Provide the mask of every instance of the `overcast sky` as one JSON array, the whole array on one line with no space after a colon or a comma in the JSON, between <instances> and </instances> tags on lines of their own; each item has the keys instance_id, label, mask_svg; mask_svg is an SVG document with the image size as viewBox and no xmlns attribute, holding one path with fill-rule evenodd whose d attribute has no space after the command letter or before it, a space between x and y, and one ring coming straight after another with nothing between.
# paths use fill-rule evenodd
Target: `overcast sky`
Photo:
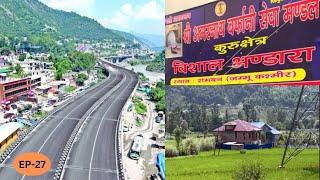
<instances>
[{"instance_id":1,"label":"overcast sky","mask_svg":"<svg viewBox=\"0 0 320 180\"><path fill-rule=\"evenodd\" d=\"M73 11L81 15L87 16L96 20L101 23L105 27L124 31L129 32L135 32L144 34L148 34L163 35L164 29L164 8L165 0L75 0L39 0L52 8L68 11Z\"/></svg>"}]
</instances>

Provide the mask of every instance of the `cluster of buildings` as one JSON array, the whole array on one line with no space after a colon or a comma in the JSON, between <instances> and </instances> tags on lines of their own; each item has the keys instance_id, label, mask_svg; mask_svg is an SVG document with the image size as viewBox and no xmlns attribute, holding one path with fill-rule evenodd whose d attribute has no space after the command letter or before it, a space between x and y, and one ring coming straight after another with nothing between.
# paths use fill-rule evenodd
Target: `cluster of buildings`
<instances>
[{"instance_id":1,"label":"cluster of buildings","mask_svg":"<svg viewBox=\"0 0 320 180\"><path fill-rule=\"evenodd\" d=\"M112 40L106 40L102 42L94 43L93 43L89 41L84 41L80 43L77 44L77 46L76 50L81 52L85 52L89 53L98 54L105 50L117 50L115 51L114 51L113 55L127 56L131 56L132 58L137 57L147 57L152 59L155 57L155 53L156 54L154 50L152 50L146 46L141 45L137 40L134 40L133 44L122 42L116 42Z\"/></svg>"},{"instance_id":2,"label":"cluster of buildings","mask_svg":"<svg viewBox=\"0 0 320 180\"><path fill-rule=\"evenodd\" d=\"M21 131L26 127L30 126L35 123L34 114L40 110L46 112L50 111L54 108L55 104L69 96L69 92L67 92L67 87L70 86L77 87L76 80L78 73L74 72L66 73L61 81L55 80L55 72L53 63L48 61L47 59L43 59L44 55L36 54L37 58L34 56L29 57L23 61L19 61L17 56L13 55L6 57L0 57L0 153L2 153L18 136ZM86 72L80 72L86 74L89 78L84 85L88 85L92 82L98 80L97 72L93 71L89 74ZM20 65L26 75L21 77L12 75L16 73L13 67L20 63Z\"/></svg>"}]
</instances>

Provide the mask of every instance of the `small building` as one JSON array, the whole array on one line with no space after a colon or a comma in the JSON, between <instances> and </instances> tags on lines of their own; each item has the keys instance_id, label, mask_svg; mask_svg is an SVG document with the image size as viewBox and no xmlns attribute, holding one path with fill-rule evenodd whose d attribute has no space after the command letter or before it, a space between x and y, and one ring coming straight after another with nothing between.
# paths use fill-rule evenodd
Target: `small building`
<instances>
[{"instance_id":1,"label":"small building","mask_svg":"<svg viewBox=\"0 0 320 180\"><path fill-rule=\"evenodd\" d=\"M250 123L239 119L234 121L228 122L224 124L220 127L214 130L215 134L220 138L222 142L221 143L231 142L235 142L238 144L260 144L261 136L261 129L253 125Z\"/></svg>"},{"instance_id":2,"label":"small building","mask_svg":"<svg viewBox=\"0 0 320 180\"><path fill-rule=\"evenodd\" d=\"M262 137L261 140L263 144L272 144L273 146L277 145L279 139L281 135L281 132L277 130L273 127L263 122L251 122L252 125L257 127L261 129L262 130L261 133Z\"/></svg>"},{"instance_id":3,"label":"small building","mask_svg":"<svg viewBox=\"0 0 320 180\"><path fill-rule=\"evenodd\" d=\"M18 136L18 131L24 126L20 123L16 122L11 122L0 125L0 152L3 152L11 143L15 141L15 140Z\"/></svg>"},{"instance_id":4,"label":"small building","mask_svg":"<svg viewBox=\"0 0 320 180\"><path fill-rule=\"evenodd\" d=\"M0 57L0 67L7 67L8 66L8 62L6 61L4 57Z\"/></svg>"},{"instance_id":5,"label":"small building","mask_svg":"<svg viewBox=\"0 0 320 180\"><path fill-rule=\"evenodd\" d=\"M47 85L44 85L40 86L35 89L37 93L37 94L45 96L46 95L48 95L49 90L53 87L48 85Z\"/></svg>"}]
</instances>

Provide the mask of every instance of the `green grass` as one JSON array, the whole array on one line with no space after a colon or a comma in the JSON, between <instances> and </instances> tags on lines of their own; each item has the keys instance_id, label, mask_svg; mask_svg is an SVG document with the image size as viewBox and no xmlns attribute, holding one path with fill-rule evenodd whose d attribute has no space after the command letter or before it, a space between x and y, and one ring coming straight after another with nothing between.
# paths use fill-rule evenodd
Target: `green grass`
<instances>
[{"instance_id":1,"label":"green grass","mask_svg":"<svg viewBox=\"0 0 320 180\"><path fill-rule=\"evenodd\" d=\"M165 143L165 145L167 148L174 149L176 148L176 141L174 140L166 140Z\"/></svg>"},{"instance_id":2,"label":"green grass","mask_svg":"<svg viewBox=\"0 0 320 180\"><path fill-rule=\"evenodd\" d=\"M76 87L72 86L67 86L66 88L66 92L70 93L76 90Z\"/></svg>"},{"instance_id":3,"label":"green grass","mask_svg":"<svg viewBox=\"0 0 320 180\"><path fill-rule=\"evenodd\" d=\"M133 100L134 105L136 113L140 115L145 115L147 112L147 107L143 102L143 101L136 97L134 97Z\"/></svg>"},{"instance_id":4,"label":"green grass","mask_svg":"<svg viewBox=\"0 0 320 180\"><path fill-rule=\"evenodd\" d=\"M143 126L144 123L145 122L140 119L138 117L136 120L136 126L139 127Z\"/></svg>"},{"instance_id":5,"label":"green grass","mask_svg":"<svg viewBox=\"0 0 320 180\"><path fill-rule=\"evenodd\" d=\"M296 180L300 179L309 180L318 179L319 175L319 153L318 149L309 149L305 150L299 155L288 163L284 169L278 169L283 153L283 149L277 148L279 149L248 150L246 154L242 154L238 151L221 150L220 156L214 156L213 151L207 152L201 152L198 156L194 156L171 158L166 158L166 175L168 180L197 180L195 179L222 180L231 179L235 171L239 169L239 166L243 163L249 163L258 161L262 163L264 167L264 171L266 175L265 179L270 180ZM168 141L165 145L174 146L174 142Z\"/></svg>"},{"instance_id":6,"label":"green grass","mask_svg":"<svg viewBox=\"0 0 320 180\"><path fill-rule=\"evenodd\" d=\"M33 119L34 118L38 120L42 120L46 115L47 114L43 111L39 111L37 112L33 115Z\"/></svg>"}]
</instances>

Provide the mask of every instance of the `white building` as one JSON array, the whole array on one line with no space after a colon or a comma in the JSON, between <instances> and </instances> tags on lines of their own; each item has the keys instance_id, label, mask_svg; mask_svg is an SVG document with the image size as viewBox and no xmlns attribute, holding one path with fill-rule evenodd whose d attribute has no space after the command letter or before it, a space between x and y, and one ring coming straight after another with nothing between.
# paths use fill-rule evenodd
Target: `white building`
<instances>
[{"instance_id":1,"label":"white building","mask_svg":"<svg viewBox=\"0 0 320 180\"><path fill-rule=\"evenodd\" d=\"M32 78L35 77L35 78L40 76L42 84L45 84L53 80L54 78L54 67L52 62L43 61L39 61L31 59L26 59L26 60L22 62L19 61L16 63L20 64L23 69L25 73L30 74Z\"/></svg>"}]
</instances>

